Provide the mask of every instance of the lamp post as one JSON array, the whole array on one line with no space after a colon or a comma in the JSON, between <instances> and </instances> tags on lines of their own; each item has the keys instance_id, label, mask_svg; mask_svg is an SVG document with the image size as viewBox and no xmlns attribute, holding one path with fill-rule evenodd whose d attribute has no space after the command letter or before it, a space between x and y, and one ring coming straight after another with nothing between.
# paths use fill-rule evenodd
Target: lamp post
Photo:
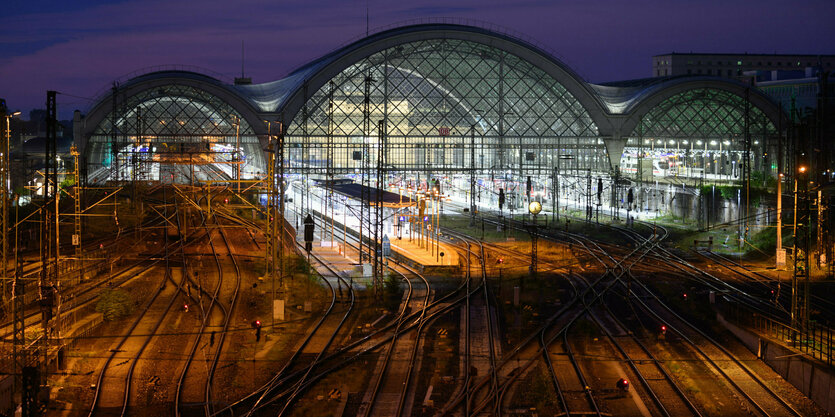
<instances>
[{"instance_id":1,"label":"lamp post","mask_svg":"<svg viewBox=\"0 0 835 417\"><path fill-rule=\"evenodd\" d=\"M793 252L794 264L792 280L792 304L791 315L792 327L802 333L806 331L809 323L808 306L810 266L809 252L811 247L810 242L810 205L808 191L808 169L806 165L799 165L794 181L794 232L794 248Z\"/></svg>"},{"instance_id":2,"label":"lamp post","mask_svg":"<svg viewBox=\"0 0 835 417\"><path fill-rule=\"evenodd\" d=\"M0 157L0 181L2 181L2 191L0 191L0 198L2 198L2 207L0 207L2 218L2 246L0 250L2 250L2 261L0 265L3 271L2 284L0 298L5 304L7 291L6 284L8 280L6 276L8 269L8 232L8 205L10 193L10 157L9 153L10 149L11 134L10 124L11 118L20 115L21 111L8 112L4 100L0 99L0 111L2 111L5 117L5 140L0 149L2 153L2 157Z\"/></svg>"}]
</instances>

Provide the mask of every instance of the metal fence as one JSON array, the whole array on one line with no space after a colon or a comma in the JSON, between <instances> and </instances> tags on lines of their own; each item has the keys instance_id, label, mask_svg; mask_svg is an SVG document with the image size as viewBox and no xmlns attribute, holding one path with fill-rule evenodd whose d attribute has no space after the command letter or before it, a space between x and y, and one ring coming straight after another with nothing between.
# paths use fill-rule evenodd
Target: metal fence
<instances>
[{"instance_id":1,"label":"metal fence","mask_svg":"<svg viewBox=\"0 0 835 417\"><path fill-rule=\"evenodd\" d=\"M744 307L737 304L727 304L727 318L739 325L752 329L765 336L779 341L783 344L798 350L805 355L833 366L833 331L831 327L810 321L806 329L796 328L777 320L752 312Z\"/></svg>"}]
</instances>

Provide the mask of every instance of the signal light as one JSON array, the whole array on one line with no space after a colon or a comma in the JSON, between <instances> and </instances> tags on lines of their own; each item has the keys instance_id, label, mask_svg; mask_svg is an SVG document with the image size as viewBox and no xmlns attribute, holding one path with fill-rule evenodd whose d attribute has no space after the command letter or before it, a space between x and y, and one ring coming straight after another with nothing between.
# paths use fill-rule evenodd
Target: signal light
<instances>
[{"instance_id":1,"label":"signal light","mask_svg":"<svg viewBox=\"0 0 835 417\"><path fill-rule=\"evenodd\" d=\"M504 261L503 258L498 258L497 260L497 264L503 264Z\"/></svg>"},{"instance_id":2,"label":"signal light","mask_svg":"<svg viewBox=\"0 0 835 417\"><path fill-rule=\"evenodd\" d=\"M189 311L189 306L187 303L183 305L184 311L187 312Z\"/></svg>"},{"instance_id":3,"label":"signal light","mask_svg":"<svg viewBox=\"0 0 835 417\"><path fill-rule=\"evenodd\" d=\"M622 378L618 380L616 384L617 388L623 391L628 391L629 383L625 378Z\"/></svg>"},{"instance_id":4,"label":"signal light","mask_svg":"<svg viewBox=\"0 0 835 417\"><path fill-rule=\"evenodd\" d=\"M224 201L225 204L228 204L229 201L228 198L225 198Z\"/></svg>"},{"instance_id":5,"label":"signal light","mask_svg":"<svg viewBox=\"0 0 835 417\"><path fill-rule=\"evenodd\" d=\"M686 302L688 295L687 297L687 293L683 293L683 298Z\"/></svg>"},{"instance_id":6,"label":"signal light","mask_svg":"<svg viewBox=\"0 0 835 417\"><path fill-rule=\"evenodd\" d=\"M666 334L667 327L666 325L662 325L661 328L661 332L662 334Z\"/></svg>"},{"instance_id":7,"label":"signal light","mask_svg":"<svg viewBox=\"0 0 835 417\"><path fill-rule=\"evenodd\" d=\"M260 320L254 320L252 324L256 331L255 335L256 339L256 343L260 341L261 333L261 329L262 325Z\"/></svg>"}]
</instances>

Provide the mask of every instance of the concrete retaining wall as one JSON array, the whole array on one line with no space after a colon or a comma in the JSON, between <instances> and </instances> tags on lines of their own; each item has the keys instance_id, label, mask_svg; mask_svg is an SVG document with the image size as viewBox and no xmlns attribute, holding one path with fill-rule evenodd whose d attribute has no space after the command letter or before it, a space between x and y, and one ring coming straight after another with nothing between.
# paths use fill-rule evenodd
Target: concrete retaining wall
<instances>
[{"instance_id":1,"label":"concrete retaining wall","mask_svg":"<svg viewBox=\"0 0 835 417\"><path fill-rule=\"evenodd\" d=\"M826 366L798 354L798 352L767 339L763 339L758 335L726 321L722 315L717 313L717 319L747 347L782 377L824 409L831 415L835 415L835 374Z\"/></svg>"}]
</instances>

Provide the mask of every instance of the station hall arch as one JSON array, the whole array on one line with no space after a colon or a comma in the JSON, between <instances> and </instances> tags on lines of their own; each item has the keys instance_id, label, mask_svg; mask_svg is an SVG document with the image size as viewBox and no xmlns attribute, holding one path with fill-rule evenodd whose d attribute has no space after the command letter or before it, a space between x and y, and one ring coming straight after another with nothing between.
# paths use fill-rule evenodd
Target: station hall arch
<instances>
[{"instance_id":1,"label":"station hall arch","mask_svg":"<svg viewBox=\"0 0 835 417\"><path fill-rule=\"evenodd\" d=\"M549 171L561 155L578 169L582 166L606 167L599 125L607 123L599 102L581 79L569 69L546 54L506 38L470 28L455 31L433 28L407 29L378 35L299 70L312 73L296 94L288 99L282 112L293 117L287 128L287 141L291 166L302 167L314 175L352 173L362 169L363 163L376 166L379 141L385 136L387 153L386 162L390 170L426 176L438 174L455 175L477 170L481 176L528 175Z\"/></svg>"},{"instance_id":2,"label":"station hall arch","mask_svg":"<svg viewBox=\"0 0 835 417\"><path fill-rule=\"evenodd\" d=\"M218 81L199 74L179 72L150 73L113 89L84 119L88 131L81 137L79 149L86 162L86 179L89 184L122 181L155 182L163 179L181 183L261 178L266 171L266 162L260 136L257 131L259 118L243 98L230 91Z\"/></svg>"},{"instance_id":3,"label":"station hall arch","mask_svg":"<svg viewBox=\"0 0 835 417\"><path fill-rule=\"evenodd\" d=\"M165 167L165 158L177 158L162 151L189 152L208 163L226 157L218 164L205 164L201 179L234 177L227 163L235 152L248 164L241 177L259 178L265 176L269 131L264 121L281 122L285 127L285 165L289 173L320 180L329 176L355 177L365 169L370 174L382 163L389 176L414 179L441 176L467 182L467 175L477 175L481 183L504 181L505 189L518 189L529 175L544 189L555 167L565 176L606 175L614 169L625 170L624 158L646 145L653 151L691 145L688 166L695 169L698 154L694 144L706 140L709 147L700 154L703 159L711 158L711 140L727 154L731 142L731 155L740 153L740 132L749 132L756 165L764 170L772 164L769 138L775 134L779 108L765 96L736 82L708 77L638 80L605 87L588 84L569 67L546 52L518 38L477 27L446 24L425 24L395 28L368 36L306 64L282 79L261 84L240 85L188 71L160 71L141 75L119 86L113 95L105 94L81 121L80 148L85 158L88 181L159 179L160 173L146 167ZM182 172L176 181L187 182L195 176ZM160 155L143 155L142 151L155 148ZM610 144L624 143L625 153ZM385 158L378 158L385 138ZM240 151L228 151L228 147L239 143Z\"/></svg>"},{"instance_id":4,"label":"station hall arch","mask_svg":"<svg viewBox=\"0 0 835 417\"><path fill-rule=\"evenodd\" d=\"M633 109L626 124L629 133L620 168L640 180L652 176L666 176L730 182L745 178L746 164L750 164L751 175L763 179L776 174L777 139L779 120L783 115L779 108L761 93L752 88L733 82L677 80L645 98Z\"/></svg>"}]
</instances>

